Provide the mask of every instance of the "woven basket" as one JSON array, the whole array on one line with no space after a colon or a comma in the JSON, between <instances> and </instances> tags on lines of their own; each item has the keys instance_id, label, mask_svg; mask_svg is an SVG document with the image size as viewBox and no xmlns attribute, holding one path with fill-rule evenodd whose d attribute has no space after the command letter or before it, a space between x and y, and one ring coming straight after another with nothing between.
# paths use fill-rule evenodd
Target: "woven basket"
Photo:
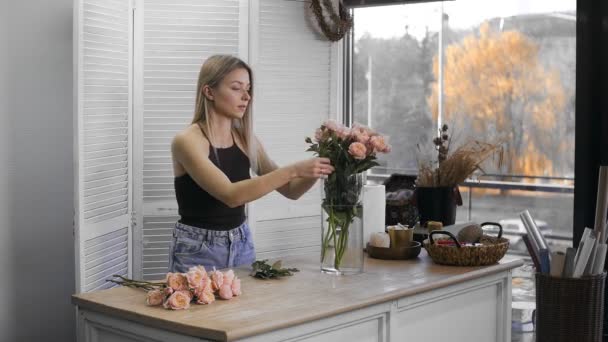
<instances>
[{"instance_id":1,"label":"woven basket","mask_svg":"<svg viewBox=\"0 0 608 342\"><path fill-rule=\"evenodd\" d=\"M555 278L545 274L536 273L536 339L540 342L544 341L557 342L561 341L568 342L572 341L581 342L597 342L602 341L602 336L604 305L604 293L606 272L599 275L576 278Z\"/></svg>"},{"instance_id":2,"label":"woven basket","mask_svg":"<svg viewBox=\"0 0 608 342\"><path fill-rule=\"evenodd\" d=\"M499 227L499 232L497 237L483 235L480 240L481 246L462 246L453 234L447 231L437 230L430 233L429 238L424 241L424 246L430 256L435 263L444 265L465 266L477 266L490 265L499 261L505 254L509 247L509 240L502 237L502 226L497 223L487 222L480 225L493 225ZM448 246L435 243L442 240L453 240L456 246ZM433 235L448 235L450 238L445 238L433 240Z\"/></svg>"}]
</instances>

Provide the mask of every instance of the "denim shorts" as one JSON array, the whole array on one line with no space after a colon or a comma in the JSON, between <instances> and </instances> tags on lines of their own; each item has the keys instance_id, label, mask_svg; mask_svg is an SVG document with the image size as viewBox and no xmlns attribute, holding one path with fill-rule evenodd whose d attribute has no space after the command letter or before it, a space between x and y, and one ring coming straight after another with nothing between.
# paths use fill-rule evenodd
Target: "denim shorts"
<instances>
[{"instance_id":1,"label":"denim shorts","mask_svg":"<svg viewBox=\"0 0 608 342\"><path fill-rule=\"evenodd\" d=\"M233 229L226 231L221 231L205 229L187 225L177 222L174 228L170 251L169 271L182 273L187 272L189 268L193 266L202 265L208 270L236 267L244 265L250 266L255 260L255 250L250 230L246 220L244 223Z\"/></svg>"}]
</instances>

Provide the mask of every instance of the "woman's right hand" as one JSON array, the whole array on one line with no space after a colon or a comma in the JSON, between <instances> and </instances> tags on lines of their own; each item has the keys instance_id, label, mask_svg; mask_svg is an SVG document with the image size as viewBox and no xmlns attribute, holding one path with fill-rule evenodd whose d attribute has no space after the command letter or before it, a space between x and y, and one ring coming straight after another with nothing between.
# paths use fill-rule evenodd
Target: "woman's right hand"
<instances>
[{"instance_id":1,"label":"woman's right hand","mask_svg":"<svg viewBox=\"0 0 608 342\"><path fill-rule=\"evenodd\" d=\"M295 171L297 177L310 178L323 178L332 173L335 169L331 164L329 158L321 158L317 157L301 161L294 164Z\"/></svg>"}]
</instances>

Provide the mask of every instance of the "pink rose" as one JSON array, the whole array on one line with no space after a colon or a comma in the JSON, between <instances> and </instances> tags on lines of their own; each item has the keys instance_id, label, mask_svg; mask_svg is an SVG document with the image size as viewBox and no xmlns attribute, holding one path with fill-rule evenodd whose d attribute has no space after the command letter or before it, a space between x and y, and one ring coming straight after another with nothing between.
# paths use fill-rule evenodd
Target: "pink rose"
<instances>
[{"instance_id":1,"label":"pink rose","mask_svg":"<svg viewBox=\"0 0 608 342\"><path fill-rule=\"evenodd\" d=\"M232 283L232 294L235 296L239 296L242 294L241 289L241 281L240 279L235 277L235 278Z\"/></svg>"},{"instance_id":2,"label":"pink rose","mask_svg":"<svg viewBox=\"0 0 608 342\"><path fill-rule=\"evenodd\" d=\"M206 283L208 284L204 289L194 295L196 295L196 303L199 304L209 304L215 301L215 296L211 287L211 283Z\"/></svg>"},{"instance_id":3,"label":"pink rose","mask_svg":"<svg viewBox=\"0 0 608 342\"><path fill-rule=\"evenodd\" d=\"M195 267L191 267L186 275L187 277L189 288L195 289L200 288L204 288L206 280L208 276L203 266L197 266Z\"/></svg>"},{"instance_id":4,"label":"pink rose","mask_svg":"<svg viewBox=\"0 0 608 342\"><path fill-rule=\"evenodd\" d=\"M167 286L171 288L176 291L187 290L188 290L188 280L185 274L181 273L173 273L169 272L168 274L167 272L166 280Z\"/></svg>"},{"instance_id":5,"label":"pink rose","mask_svg":"<svg viewBox=\"0 0 608 342\"><path fill-rule=\"evenodd\" d=\"M162 304L164 299L164 295L162 291L155 289L157 290L151 290L147 292L146 303L148 305L153 306L160 305Z\"/></svg>"},{"instance_id":6,"label":"pink rose","mask_svg":"<svg viewBox=\"0 0 608 342\"><path fill-rule=\"evenodd\" d=\"M352 136L354 137L356 141L361 143L364 144L368 142L370 138L369 132L368 131L365 127L355 124L352 129L351 132Z\"/></svg>"},{"instance_id":7,"label":"pink rose","mask_svg":"<svg viewBox=\"0 0 608 342\"><path fill-rule=\"evenodd\" d=\"M200 299L203 295L203 290L204 292L205 288L197 288L193 290L194 301L195 299L197 302L199 297Z\"/></svg>"},{"instance_id":8,"label":"pink rose","mask_svg":"<svg viewBox=\"0 0 608 342\"><path fill-rule=\"evenodd\" d=\"M167 299L163 305L165 308L175 310L188 309L190 305L190 301L192 300L192 294L188 291L176 291Z\"/></svg>"},{"instance_id":9,"label":"pink rose","mask_svg":"<svg viewBox=\"0 0 608 342\"><path fill-rule=\"evenodd\" d=\"M223 284L220 289L219 292L220 299L221 298L227 300L231 299L233 296L231 285L225 284Z\"/></svg>"},{"instance_id":10,"label":"pink rose","mask_svg":"<svg viewBox=\"0 0 608 342\"><path fill-rule=\"evenodd\" d=\"M171 295L174 291L171 287L166 287L163 291L164 298L165 297L167 297Z\"/></svg>"},{"instance_id":11,"label":"pink rose","mask_svg":"<svg viewBox=\"0 0 608 342\"><path fill-rule=\"evenodd\" d=\"M223 277L223 281L222 286L226 285L231 286L233 281L235 277L235 274L233 270L231 269L227 271L225 271Z\"/></svg>"},{"instance_id":12,"label":"pink rose","mask_svg":"<svg viewBox=\"0 0 608 342\"><path fill-rule=\"evenodd\" d=\"M370 145L371 145L374 152L379 152L386 153L390 151L390 147L386 142L385 138L383 136L377 135L379 136L372 136L370 139Z\"/></svg>"},{"instance_id":13,"label":"pink rose","mask_svg":"<svg viewBox=\"0 0 608 342\"><path fill-rule=\"evenodd\" d=\"M365 131L368 136L371 136L378 135L378 133L369 127L362 125L360 125L361 129Z\"/></svg>"},{"instance_id":14,"label":"pink rose","mask_svg":"<svg viewBox=\"0 0 608 342\"><path fill-rule=\"evenodd\" d=\"M370 138L366 133L362 133L360 132L355 134L354 134L356 141L361 143L364 144L368 142Z\"/></svg>"},{"instance_id":15,"label":"pink rose","mask_svg":"<svg viewBox=\"0 0 608 342\"><path fill-rule=\"evenodd\" d=\"M214 271L210 273L210 277L212 285L212 291L216 291L220 289L223 283L224 274L220 271Z\"/></svg>"},{"instance_id":16,"label":"pink rose","mask_svg":"<svg viewBox=\"0 0 608 342\"><path fill-rule=\"evenodd\" d=\"M348 152L356 159L361 160L365 158L366 156L367 150L364 144L363 144L359 142L354 142L350 144Z\"/></svg>"},{"instance_id":17,"label":"pink rose","mask_svg":"<svg viewBox=\"0 0 608 342\"><path fill-rule=\"evenodd\" d=\"M205 267L201 265L197 265L189 268L188 272L193 271L197 271L202 273L206 275L207 275L207 273Z\"/></svg>"},{"instance_id":18,"label":"pink rose","mask_svg":"<svg viewBox=\"0 0 608 342\"><path fill-rule=\"evenodd\" d=\"M331 131L337 131L340 127L341 125L336 122L337 121L332 120L328 120L322 125L324 126Z\"/></svg>"},{"instance_id":19,"label":"pink rose","mask_svg":"<svg viewBox=\"0 0 608 342\"><path fill-rule=\"evenodd\" d=\"M207 275L202 279L201 288L202 288L209 287L207 286L211 287L211 279Z\"/></svg>"},{"instance_id":20,"label":"pink rose","mask_svg":"<svg viewBox=\"0 0 608 342\"><path fill-rule=\"evenodd\" d=\"M336 135L343 140L345 140L349 138L351 134L351 130L349 128L345 127L342 127L336 131Z\"/></svg>"}]
</instances>

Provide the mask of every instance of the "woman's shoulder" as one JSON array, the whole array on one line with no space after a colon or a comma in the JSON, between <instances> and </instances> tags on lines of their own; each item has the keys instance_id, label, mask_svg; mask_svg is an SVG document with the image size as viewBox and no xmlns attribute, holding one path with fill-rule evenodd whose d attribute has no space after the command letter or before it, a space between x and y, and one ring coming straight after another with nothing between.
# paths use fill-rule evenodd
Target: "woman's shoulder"
<instances>
[{"instance_id":1,"label":"woman's shoulder","mask_svg":"<svg viewBox=\"0 0 608 342\"><path fill-rule=\"evenodd\" d=\"M192 124L187 127L175 135L172 141L171 148L174 153L177 150L182 151L194 148L198 149L203 148L207 150L209 149L209 142L203 135L198 124Z\"/></svg>"}]
</instances>

